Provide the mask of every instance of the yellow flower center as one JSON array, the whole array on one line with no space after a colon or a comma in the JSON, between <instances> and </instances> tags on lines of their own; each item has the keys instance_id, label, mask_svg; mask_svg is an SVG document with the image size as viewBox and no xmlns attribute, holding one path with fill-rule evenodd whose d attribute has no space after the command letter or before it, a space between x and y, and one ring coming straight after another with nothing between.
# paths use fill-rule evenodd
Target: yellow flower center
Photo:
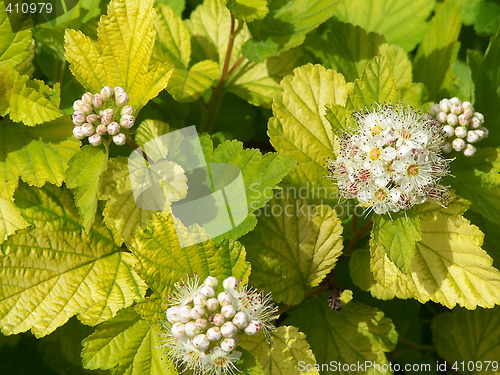
<instances>
[{"instance_id":1,"label":"yellow flower center","mask_svg":"<svg viewBox=\"0 0 500 375\"><path fill-rule=\"evenodd\" d=\"M418 175L419 171L419 166L418 166L414 164L412 165L410 165L407 169L408 176L413 177Z\"/></svg>"},{"instance_id":2,"label":"yellow flower center","mask_svg":"<svg viewBox=\"0 0 500 375\"><path fill-rule=\"evenodd\" d=\"M371 135L374 136L375 136L381 133L382 131L382 127L379 125L374 126L371 130Z\"/></svg>"},{"instance_id":3,"label":"yellow flower center","mask_svg":"<svg viewBox=\"0 0 500 375\"><path fill-rule=\"evenodd\" d=\"M376 198L380 201L384 201L387 197L387 193L382 189L379 189L375 194Z\"/></svg>"},{"instance_id":4,"label":"yellow flower center","mask_svg":"<svg viewBox=\"0 0 500 375\"><path fill-rule=\"evenodd\" d=\"M379 159L381 155L381 151L377 148L375 148L371 150L369 154L370 159L375 161Z\"/></svg>"}]
</instances>

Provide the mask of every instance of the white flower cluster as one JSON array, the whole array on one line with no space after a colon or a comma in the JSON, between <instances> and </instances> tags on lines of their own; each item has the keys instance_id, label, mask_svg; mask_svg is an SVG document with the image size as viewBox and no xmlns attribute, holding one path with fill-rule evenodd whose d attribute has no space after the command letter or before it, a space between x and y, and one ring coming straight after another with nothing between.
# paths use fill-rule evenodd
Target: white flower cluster
<instances>
[{"instance_id":1,"label":"white flower cluster","mask_svg":"<svg viewBox=\"0 0 500 375\"><path fill-rule=\"evenodd\" d=\"M470 157L475 154L476 149L472 144L484 139L488 136L488 130L482 126L484 122L484 117L480 112L475 112L470 102L466 101L463 102L456 97L449 99L442 99L439 103L432 106L430 111L430 115L443 125L444 134L447 139L445 144L442 147L442 151L446 153L451 153L452 149L458 152L463 152L465 156Z\"/></svg>"},{"instance_id":2,"label":"white flower cluster","mask_svg":"<svg viewBox=\"0 0 500 375\"><path fill-rule=\"evenodd\" d=\"M83 95L81 99L75 101L73 105L74 112L73 117L74 128L73 133L75 137L80 140L88 137L88 142L94 146L98 146L103 142L103 137L106 133L111 136L114 143L120 146L124 144L126 140L126 136L121 132L121 128L128 129L134 125L135 119L133 115L133 107L127 105L129 99L127 93L120 87L112 88L105 86L100 93L92 94L88 92Z\"/></svg>"},{"instance_id":3,"label":"white flower cluster","mask_svg":"<svg viewBox=\"0 0 500 375\"><path fill-rule=\"evenodd\" d=\"M446 187L439 184L440 179L449 173L449 161L440 155L440 149L444 141L444 136L441 126L435 121L428 118L415 109L401 105L384 105L372 110L353 113L359 128L352 134L344 134L340 139L340 149L336 160L329 160L328 167L332 178L336 180L341 196L348 199L356 199L362 205L378 214L397 212L429 200L445 205L450 197Z\"/></svg>"},{"instance_id":4,"label":"white flower cluster","mask_svg":"<svg viewBox=\"0 0 500 375\"><path fill-rule=\"evenodd\" d=\"M234 277L229 277L223 281L223 291L216 294L218 283L216 278L208 276L201 286L197 277L189 277L187 282L176 285L177 292L170 298L171 307L166 310L167 321L164 323L166 342L163 346L167 348L169 357L178 365L182 364L187 369L191 369L196 374L233 374L234 370L238 371L234 363L241 357L241 352L234 351L238 344L238 336L243 334L254 335L262 330L270 340L270 332L275 328L270 322L276 318L276 308L273 304L271 297L246 286L240 286L238 280Z\"/></svg>"}]
</instances>

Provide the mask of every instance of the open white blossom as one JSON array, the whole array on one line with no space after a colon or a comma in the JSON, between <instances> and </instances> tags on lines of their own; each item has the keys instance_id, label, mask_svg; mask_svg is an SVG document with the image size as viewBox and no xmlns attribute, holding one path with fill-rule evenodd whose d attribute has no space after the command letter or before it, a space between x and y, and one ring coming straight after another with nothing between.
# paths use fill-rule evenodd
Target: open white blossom
<instances>
[{"instance_id":1,"label":"open white blossom","mask_svg":"<svg viewBox=\"0 0 500 375\"><path fill-rule=\"evenodd\" d=\"M192 370L195 375L231 375L239 371L236 366L236 362L240 359L242 353L236 350L241 335L253 335L262 331L270 341L270 334L274 328L272 321L277 318L277 309L274 305L271 297L246 286L241 286L239 281L233 277L226 278L222 284L223 290L217 294L218 281L214 277L208 276L200 286L200 280L196 277L191 277L175 286L176 290L169 298L170 307L165 311L167 320L162 323L165 330L162 334L165 339L163 346L171 360L178 366L182 366L186 370Z\"/></svg>"},{"instance_id":2,"label":"open white blossom","mask_svg":"<svg viewBox=\"0 0 500 375\"><path fill-rule=\"evenodd\" d=\"M440 154L444 139L444 132L440 124L411 107L400 105L383 105L374 109L353 113L358 127L353 133L344 133L340 139L340 147L336 160L328 160L329 177L337 181L341 197L348 199L355 199L361 204L377 214L381 214L401 211L429 200L445 205L449 198L449 191L439 183L441 178L449 173L449 161Z\"/></svg>"}]
</instances>

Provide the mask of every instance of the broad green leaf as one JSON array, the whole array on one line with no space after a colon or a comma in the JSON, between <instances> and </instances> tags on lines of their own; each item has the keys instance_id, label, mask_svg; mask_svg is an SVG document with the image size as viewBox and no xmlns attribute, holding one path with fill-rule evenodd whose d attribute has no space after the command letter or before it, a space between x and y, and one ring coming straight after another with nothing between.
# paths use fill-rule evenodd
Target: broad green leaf
<instances>
[{"instance_id":1,"label":"broad green leaf","mask_svg":"<svg viewBox=\"0 0 500 375\"><path fill-rule=\"evenodd\" d=\"M265 374L281 375L304 374L320 374L314 367L310 370L305 371L299 367L301 363L313 366L316 364L316 360L313 353L310 348L305 335L295 327L291 326L279 326L273 334L273 344L268 344L264 335L260 334L252 336L242 336L240 345L257 358Z\"/></svg>"},{"instance_id":2,"label":"broad green leaf","mask_svg":"<svg viewBox=\"0 0 500 375\"><path fill-rule=\"evenodd\" d=\"M237 19L242 20L249 23L257 19L261 19L265 17L269 11L268 6L268 0L228 0L227 6L230 11Z\"/></svg>"},{"instance_id":3,"label":"broad green leaf","mask_svg":"<svg viewBox=\"0 0 500 375\"><path fill-rule=\"evenodd\" d=\"M500 59L500 28L496 35L490 39L490 43L484 57L480 55L477 51L469 51L467 60L471 71L471 74L475 89L475 110L481 112L485 117L485 126L491 130L498 126L500 119L500 113L496 110L500 105L500 67L498 63ZM498 147L500 140L500 132L496 131L490 131L489 137L481 142L481 146L489 146Z\"/></svg>"},{"instance_id":4,"label":"broad green leaf","mask_svg":"<svg viewBox=\"0 0 500 375\"><path fill-rule=\"evenodd\" d=\"M250 353L246 350L239 346L238 346L237 350L242 353L239 362L243 362L241 364L239 363L236 364L237 368L242 369L246 375L263 375L265 374L261 365L255 356Z\"/></svg>"},{"instance_id":5,"label":"broad green leaf","mask_svg":"<svg viewBox=\"0 0 500 375\"><path fill-rule=\"evenodd\" d=\"M244 149L242 143L238 141L225 141L216 148L211 155L206 155L207 159L207 163L227 163L235 165L240 168L242 177L244 182L248 209L248 214L241 224L237 225L234 229L216 238L217 243L223 238L231 239L235 240L252 230L258 222L255 216L254 211L264 206L266 202L272 198L273 194L273 189L276 189L278 184L294 166L294 161L285 155L277 153L269 153L262 155L258 149Z\"/></svg>"},{"instance_id":6,"label":"broad green leaf","mask_svg":"<svg viewBox=\"0 0 500 375\"><path fill-rule=\"evenodd\" d=\"M458 39L461 27L461 11L457 0L447 0L440 5L430 22L423 40L418 49L414 64L415 72L415 80L425 83L429 91L430 97L436 100L440 100L439 92L449 84L452 75L453 65L457 57L459 46Z\"/></svg>"},{"instance_id":7,"label":"broad green leaf","mask_svg":"<svg viewBox=\"0 0 500 375\"><path fill-rule=\"evenodd\" d=\"M79 150L80 142L74 139L71 132L73 125L68 117L62 117L51 122L40 125L34 128L30 128L17 124L11 123L5 120L0 122L0 197L7 199L12 197L17 186L19 177L28 184L40 187L47 182L60 186L64 180L66 168L71 157Z\"/></svg>"},{"instance_id":8,"label":"broad green leaf","mask_svg":"<svg viewBox=\"0 0 500 375\"><path fill-rule=\"evenodd\" d=\"M122 252L116 245L109 230L99 222L95 223L88 236L83 233L81 226L81 220L74 205L70 191L48 185L42 189L34 189L23 185L17 192L15 197L16 203L21 209L23 218L34 226L8 238L1 246L0 298L0 323L3 333L9 335L31 330L38 337L47 335L63 324L73 315L77 315L81 322L88 325L96 325L114 316L117 311L143 298L146 288L143 282L129 266L136 261L131 254Z\"/></svg>"},{"instance_id":9,"label":"broad green leaf","mask_svg":"<svg viewBox=\"0 0 500 375\"><path fill-rule=\"evenodd\" d=\"M482 35L494 35L497 31L500 24L500 4L494 0L458 0L461 6L463 23L468 26L473 25L476 33Z\"/></svg>"},{"instance_id":10,"label":"broad green leaf","mask_svg":"<svg viewBox=\"0 0 500 375\"><path fill-rule=\"evenodd\" d=\"M373 243L370 250L372 255L370 266L379 287L378 291L383 291L388 295L392 293L399 298L414 298L424 303L430 300L440 303L449 308L459 305L472 310L478 306L491 307L500 303L500 272L492 266L492 260L485 251L481 249L484 235L476 226L471 225L469 221L460 215L455 204L446 209L435 209L421 211L420 215L422 232L422 239L417 243L416 250L408 274L403 274L389 259L383 248ZM378 294L375 290L371 294Z\"/></svg>"},{"instance_id":11,"label":"broad green leaf","mask_svg":"<svg viewBox=\"0 0 500 375\"><path fill-rule=\"evenodd\" d=\"M368 361L374 361L380 364L388 363L385 353L393 350L397 341L397 334L391 321L379 310L357 302L351 302L345 305L338 314L329 307L327 293L321 293L305 300L301 305L290 310L289 318L285 319L285 324L292 324L296 326L307 335L308 341L319 363L339 362L343 364L364 363ZM330 371L340 374L389 374L390 372L379 372L370 367L366 371L347 371L341 368L330 368Z\"/></svg>"},{"instance_id":12,"label":"broad green leaf","mask_svg":"<svg viewBox=\"0 0 500 375\"><path fill-rule=\"evenodd\" d=\"M337 8L335 14L335 18L341 21L350 23L360 26L370 32L375 32L384 36L388 42L402 46L407 51L411 51L423 39L427 25L427 19L430 15L434 7L434 0L351 0L341 2Z\"/></svg>"},{"instance_id":13,"label":"broad green leaf","mask_svg":"<svg viewBox=\"0 0 500 375\"><path fill-rule=\"evenodd\" d=\"M398 101L400 95L396 87L396 83L388 61L384 56L378 56L369 62L364 69L360 78L354 81L352 92L349 92L347 100L347 109L364 110L366 106L370 106L375 104Z\"/></svg>"},{"instance_id":14,"label":"broad green leaf","mask_svg":"<svg viewBox=\"0 0 500 375\"><path fill-rule=\"evenodd\" d=\"M112 375L173 375L177 374L175 367L166 357L161 347L162 341L161 337L157 331L131 309L124 309L113 318L98 327L95 332L83 340L82 358L84 367L88 369L95 369L112 370Z\"/></svg>"},{"instance_id":15,"label":"broad green leaf","mask_svg":"<svg viewBox=\"0 0 500 375\"><path fill-rule=\"evenodd\" d=\"M197 99L206 91L211 87L213 82L220 76L219 66L213 61L206 60L197 63L190 68L189 69L175 68L168 85L167 90L173 97L176 100L180 102L191 102Z\"/></svg>"},{"instance_id":16,"label":"broad green leaf","mask_svg":"<svg viewBox=\"0 0 500 375\"><path fill-rule=\"evenodd\" d=\"M325 117L329 122L331 124L332 130L336 135L340 135L344 132L354 130L356 127L356 123L352 115L353 111L345 108L344 106L338 105L334 103L330 106L326 106L326 112Z\"/></svg>"},{"instance_id":17,"label":"broad green leaf","mask_svg":"<svg viewBox=\"0 0 500 375\"><path fill-rule=\"evenodd\" d=\"M107 167L108 156L107 149L100 147L95 147L91 145L87 145L77 152L69 162L68 170L66 172L66 186L71 189L75 189L75 203L83 220L83 225L87 234L94 221L95 214L97 210L97 198L103 173Z\"/></svg>"},{"instance_id":18,"label":"broad green leaf","mask_svg":"<svg viewBox=\"0 0 500 375\"><path fill-rule=\"evenodd\" d=\"M386 252L390 261L392 261L403 273L407 273L410 269L413 256L415 252L416 243L421 239L420 219L417 213L411 212L406 213L392 214L390 218L386 215L375 215L372 233L372 238L376 244L382 247Z\"/></svg>"},{"instance_id":19,"label":"broad green leaf","mask_svg":"<svg viewBox=\"0 0 500 375\"><path fill-rule=\"evenodd\" d=\"M227 240L216 246L212 240L181 248L174 223L175 218L171 215L164 216L156 213L151 221L144 228L139 228L131 246L132 252L139 260L135 267L138 273L142 277L157 296L163 297L173 288L174 284L196 273L202 280L211 275L221 280L232 275L239 279L247 279L250 272L250 264L245 261L245 251L242 245L237 242ZM197 235L196 231L204 230L193 225L188 228L193 236ZM178 221L178 226L183 226ZM189 235L183 232L183 236ZM184 227L184 232L188 229Z\"/></svg>"},{"instance_id":20,"label":"broad green leaf","mask_svg":"<svg viewBox=\"0 0 500 375\"><path fill-rule=\"evenodd\" d=\"M452 166L454 167L452 172L455 178L451 181L458 194L472 202L470 209L482 215L496 224L500 224L500 213L497 208L500 207L500 168L499 149L489 148L479 148L473 158L459 158Z\"/></svg>"},{"instance_id":21,"label":"broad green leaf","mask_svg":"<svg viewBox=\"0 0 500 375\"><path fill-rule=\"evenodd\" d=\"M32 41L32 33L30 29L20 31L13 33L9 20L8 14L5 9L5 4L3 1L0 5L0 69L5 65L9 65L17 69L19 66L32 58L30 48Z\"/></svg>"},{"instance_id":22,"label":"broad green leaf","mask_svg":"<svg viewBox=\"0 0 500 375\"><path fill-rule=\"evenodd\" d=\"M21 75L9 65L4 65L0 70L0 115L5 117L7 114L14 122L21 122L29 126L33 126L56 119L62 116L63 112L59 109L60 97L59 84L56 84L54 90L42 82L44 81L34 80L30 80L27 75Z\"/></svg>"},{"instance_id":23,"label":"broad green leaf","mask_svg":"<svg viewBox=\"0 0 500 375\"><path fill-rule=\"evenodd\" d=\"M265 18L261 20L257 20L248 25L253 39L248 40L243 47L243 54L252 61L258 62L262 62L267 58L278 54L291 48L296 47L303 43L306 35L308 33L330 18L334 14L338 1L336 0L312 0L305 3L299 0L278 1L274 0L269 3L269 12Z\"/></svg>"},{"instance_id":24,"label":"broad green leaf","mask_svg":"<svg viewBox=\"0 0 500 375\"><path fill-rule=\"evenodd\" d=\"M28 227L28 223L22 217L19 210L16 206L12 201L8 199L0 198L0 244L6 240L7 238L18 230L23 229Z\"/></svg>"},{"instance_id":25,"label":"broad green leaf","mask_svg":"<svg viewBox=\"0 0 500 375\"><path fill-rule=\"evenodd\" d=\"M299 163L291 174L292 180L301 181L303 185L310 184L314 188L319 187L323 188L328 192L334 192L335 188L331 182L325 181L324 176L328 174L325 165L325 159L334 156L333 152L335 148L334 136L330 125L325 117L326 106L335 103L342 106L346 104L347 90L344 77L340 74L317 65L309 64L294 70L293 76L286 76L280 84L284 91L276 96L273 102L273 115L268 124L268 133L271 143L277 151L295 159Z\"/></svg>"},{"instance_id":26,"label":"broad green leaf","mask_svg":"<svg viewBox=\"0 0 500 375\"><path fill-rule=\"evenodd\" d=\"M252 281L255 286L271 292L275 301L287 304L299 304L304 298L304 293L309 289L317 286L326 275L331 271L342 251L342 229L341 222L336 216L335 211L326 206L309 206L306 199L294 199L293 194L284 194L277 192L276 196L260 212L259 221L255 229L241 240L247 251L247 257L252 265Z\"/></svg>"},{"instance_id":27,"label":"broad green leaf","mask_svg":"<svg viewBox=\"0 0 500 375\"><path fill-rule=\"evenodd\" d=\"M112 0L108 7L108 14L101 17L97 30L98 38L96 42L84 35L81 31L67 30L65 36L65 56L69 63L71 71L78 80L88 91L98 92L106 85L113 87L119 86L124 88L130 98L129 103L137 112L151 99L157 96L159 92L165 88L172 73L172 67L167 64L149 64L155 40L153 0Z\"/></svg>"},{"instance_id":28,"label":"broad green leaf","mask_svg":"<svg viewBox=\"0 0 500 375\"><path fill-rule=\"evenodd\" d=\"M469 311L462 309L455 309L450 312L441 313L433 318L431 326L432 329L433 341L439 355L451 364L458 362L458 371L463 374L498 374L498 366L494 369L491 362L496 360L496 363L500 357L500 309L498 306L494 308L486 310L482 309L477 309L473 311ZM472 362L476 366L467 366ZM462 366L463 360L465 364L463 369Z\"/></svg>"}]
</instances>

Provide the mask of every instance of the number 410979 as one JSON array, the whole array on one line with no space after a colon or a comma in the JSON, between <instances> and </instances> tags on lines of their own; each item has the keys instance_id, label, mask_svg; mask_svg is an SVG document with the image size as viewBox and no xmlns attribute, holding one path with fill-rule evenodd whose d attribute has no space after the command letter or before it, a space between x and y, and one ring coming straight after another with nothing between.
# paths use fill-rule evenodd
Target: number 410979
<instances>
[{"instance_id":1,"label":"number 410979","mask_svg":"<svg viewBox=\"0 0 500 375\"><path fill-rule=\"evenodd\" d=\"M17 14L21 14L21 13L25 14L32 13L30 14L46 12L47 13L52 13L52 4L50 3L9 3L6 8L6 12L10 14L13 12Z\"/></svg>"}]
</instances>

